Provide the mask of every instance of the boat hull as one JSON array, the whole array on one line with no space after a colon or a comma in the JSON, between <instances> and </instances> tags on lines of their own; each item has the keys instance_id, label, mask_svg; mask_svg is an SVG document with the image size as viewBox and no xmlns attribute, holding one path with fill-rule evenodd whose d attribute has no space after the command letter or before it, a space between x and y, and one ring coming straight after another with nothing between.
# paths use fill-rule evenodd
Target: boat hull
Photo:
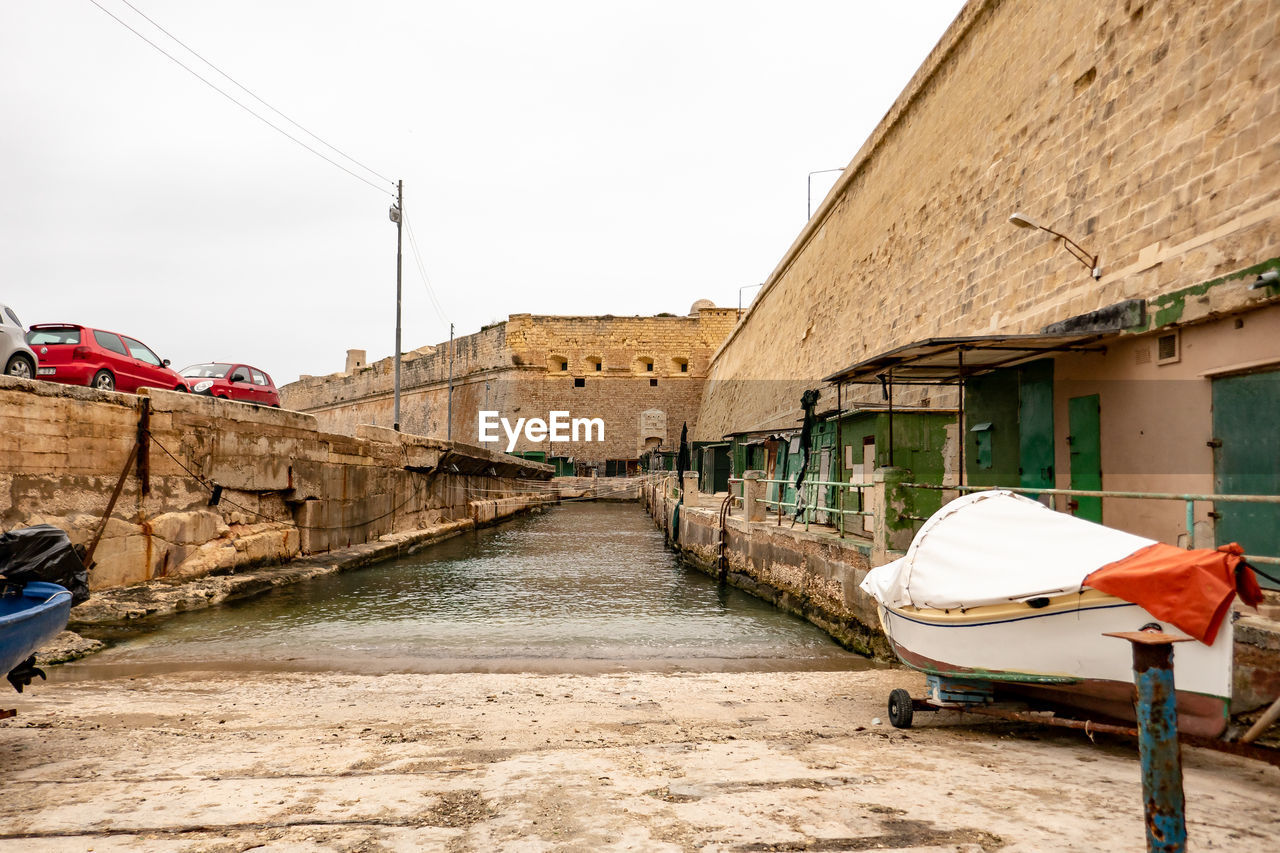
<instances>
[{"instance_id":1,"label":"boat hull","mask_svg":"<svg viewBox=\"0 0 1280 853\"><path fill-rule=\"evenodd\" d=\"M6 674L55 637L67 624L71 607L71 593L60 585L43 582L30 582L21 588L9 587L0 598L0 675Z\"/></svg>"},{"instance_id":2,"label":"boat hull","mask_svg":"<svg viewBox=\"0 0 1280 853\"><path fill-rule=\"evenodd\" d=\"M1058 597L1036 607L1023 602L974 608L962 612L880 607L881 624L898 657L907 665L935 676L992 681L997 690L1128 721L1134 721L1132 653L1129 644L1105 633L1137 630L1158 621L1137 605L1093 591ZM1231 623L1227 619L1211 647L1195 640L1174 646L1174 674L1180 731L1213 737L1224 731L1229 715L1233 645ZM1172 626L1162 625L1163 630L1181 636Z\"/></svg>"}]
</instances>

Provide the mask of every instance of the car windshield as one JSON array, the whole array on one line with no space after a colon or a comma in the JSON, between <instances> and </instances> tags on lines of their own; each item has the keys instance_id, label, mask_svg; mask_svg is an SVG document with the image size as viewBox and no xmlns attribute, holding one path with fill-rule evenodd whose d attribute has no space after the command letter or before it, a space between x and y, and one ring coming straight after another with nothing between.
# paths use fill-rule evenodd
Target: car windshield
<instances>
[{"instance_id":1,"label":"car windshield","mask_svg":"<svg viewBox=\"0 0 1280 853\"><path fill-rule=\"evenodd\" d=\"M26 337L29 345L47 345L80 344L80 329L76 327L62 327L64 328L34 329L29 331Z\"/></svg>"},{"instance_id":2,"label":"car windshield","mask_svg":"<svg viewBox=\"0 0 1280 853\"><path fill-rule=\"evenodd\" d=\"M231 368L231 365L226 363L203 363L189 366L180 371L181 376L189 378L221 378L225 376Z\"/></svg>"}]
</instances>

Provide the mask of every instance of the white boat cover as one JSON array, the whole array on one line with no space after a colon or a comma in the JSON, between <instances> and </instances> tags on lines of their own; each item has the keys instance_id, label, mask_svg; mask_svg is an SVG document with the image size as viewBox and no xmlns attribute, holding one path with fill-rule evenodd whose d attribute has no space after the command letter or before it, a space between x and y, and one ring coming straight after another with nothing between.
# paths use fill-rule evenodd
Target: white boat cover
<instances>
[{"instance_id":1,"label":"white boat cover","mask_svg":"<svg viewBox=\"0 0 1280 853\"><path fill-rule=\"evenodd\" d=\"M917 533L904 557L869 571L860 588L888 607L963 609L1079 590L1085 577L1100 567L1118 561L1156 542L1049 509L1038 502L1002 489L969 494L950 502L929 518Z\"/></svg>"}]
</instances>

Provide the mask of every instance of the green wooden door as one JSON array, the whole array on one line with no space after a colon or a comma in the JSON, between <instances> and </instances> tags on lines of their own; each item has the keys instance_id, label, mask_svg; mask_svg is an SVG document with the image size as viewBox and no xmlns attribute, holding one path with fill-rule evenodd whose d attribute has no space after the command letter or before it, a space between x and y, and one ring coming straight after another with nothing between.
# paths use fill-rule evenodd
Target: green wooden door
<instances>
[{"instance_id":1,"label":"green wooden door","mask_svg":"<svg viewBox=\"0 0 1280 853\"><path fill-rule=\"evenodd\" d=\"M1070 484L1071 489L1102 490L1100 439L1100 400L1098 394L1068 399L1069 430ZM1076 503L1075 516L1099 523L1102 522L1102 498L1090 497L1074 498Z\"/></svg>"},{"instance_id":2,"label":"green wooden door","mask_svg":"<svg viewBox=\"0 0 1280 853\"><path fill-rule=\"evenodd\" d=\"M1261 373L1213 379L1212 386L1214 445L1214 487L1217 494L1280 495L1280 370ZM1280 505L1217 502L1215 508L1219 516L1216 528L1217 544L1238 542L1248 554L1273 557L1280 556ZM1259 564L1268 574L1277 574L1278 567ZM1262 583L1273 588L1280 586L1260 577Z\"/></svg>"},{"instance_id":3,"label":"green wooden door","mask_svg":"<svg viewBox=\"0 0 1280 853\"><path fill-rule=\"evenodd\" d=\"M1053 488L1054 484L1053 361L1045 359L1022 366L1019 390L1019 457L1020 485L1029 488Z\"/></svg>"},{"instance_id":4,"label":"green wooden door","mask_svg":"<svg viewBox=\"0 0 1280 853\"><path fill-rule=\"evenodd\" d=\"M713 448L713 469L712 492L724 492L728 490L728 481L731 475L732 464L731 449L730 445L718 445Z\"/></svg>"}]
</instances>

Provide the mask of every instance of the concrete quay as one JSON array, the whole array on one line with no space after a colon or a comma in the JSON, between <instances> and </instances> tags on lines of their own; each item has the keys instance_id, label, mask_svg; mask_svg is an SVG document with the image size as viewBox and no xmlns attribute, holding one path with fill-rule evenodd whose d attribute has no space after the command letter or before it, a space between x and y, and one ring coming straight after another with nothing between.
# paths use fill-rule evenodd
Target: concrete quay
<instances>
[{"instance_id":1,"label":"concrete quay","mask_svg":"<svg viewBox=\"0 0 1280 853\"><path fill-rule=\"evenodd\" d=\"M18 700L19 717L0 722L0 852L200 850L683 851L853 850L982 851L1129 851L1143 849L1144 827L1138 757L1129 743L1008 723L956 728L944 719L903 732L884 723L884 697L894 686L920 691L920 676L894 668L854 672L539 674L450 673L436 674L273 673L269 679L247 679L244 673L173 673L96 681L50 683ZM1280 795L1280 768L1189 748L1183 756L1189 835L1198 849L1268 850L1280 844L1273 808Z\"/></svg>"}]
</instances>

